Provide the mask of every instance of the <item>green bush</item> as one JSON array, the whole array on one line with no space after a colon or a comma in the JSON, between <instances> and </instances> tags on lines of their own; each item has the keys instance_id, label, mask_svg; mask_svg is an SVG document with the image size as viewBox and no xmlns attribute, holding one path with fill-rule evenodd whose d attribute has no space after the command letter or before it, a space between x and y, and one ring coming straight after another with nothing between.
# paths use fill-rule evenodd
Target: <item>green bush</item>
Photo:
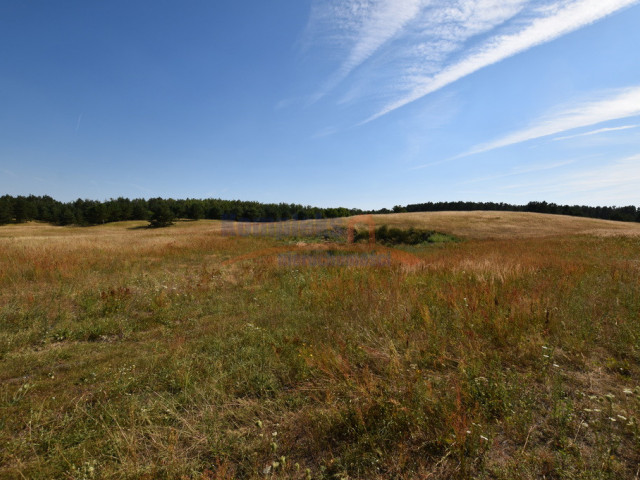
<instances>
[{"instance_id":1,"label":"green bush","mask_svg":"<svg viewBox=\"0 0 640 480\"><path fill-rule=\"evenodd\" d=\"M429 230L418 229L411 227L408 229L401 229L384 225L375 229L375 234L376 242L386 245L417 245L427 243L442 242L446 237L449 241L454 239L451 236ZM365 242L369 240L369 234L368 230L360 230L355 233L354 238L354 242Z\"/></svg>"}]
</instances>

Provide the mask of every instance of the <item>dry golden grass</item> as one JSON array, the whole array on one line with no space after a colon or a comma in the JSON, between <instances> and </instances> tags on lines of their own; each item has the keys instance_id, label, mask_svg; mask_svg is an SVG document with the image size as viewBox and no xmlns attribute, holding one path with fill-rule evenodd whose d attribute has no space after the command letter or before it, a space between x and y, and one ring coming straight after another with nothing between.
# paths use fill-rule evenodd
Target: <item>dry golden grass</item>
<instances>
[{"instance_id":1,"label":"dry golden grass","mask_svg":"<svg viewBox=\"0 0 640 480\"><path fill-rule=\"evenodd\" d=\"M490 238L503 239L571 235L615 235L640 236L640 224L574 217L559 215L519 212L476 211L468 212L432 212L402 213L382 215L372 215L378 225L425 228L452 234L463 238L484 239Z\"/></svg>"},{"instance_id":2,"label":"dry golden grass","mask_svg":"<svg viewBox=\"0 0 640 480\"><path fill-rule=\"evenodd\" d=\"M222 237L219 221L181 222L167 229L149 230L136 221L86 228L32 224L0 228L0 478L144 478L441 479L633 479L640 461L640 245L638 225L503 211L376 215L377 224L412 226L454 234L464 241L394 249L390 265L353 268L278 264L269 253L296 251L315 254L368 252L365 247L322 243L322 238Z\"/></svg>"}]
</instances>

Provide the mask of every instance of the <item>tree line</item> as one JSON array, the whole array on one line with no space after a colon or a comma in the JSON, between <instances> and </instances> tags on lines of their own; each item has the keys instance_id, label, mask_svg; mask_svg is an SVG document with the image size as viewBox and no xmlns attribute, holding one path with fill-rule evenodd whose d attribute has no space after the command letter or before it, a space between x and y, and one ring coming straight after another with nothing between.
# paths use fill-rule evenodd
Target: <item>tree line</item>
<instances>
[{"instance_id":1,"label":"tree line","mask_svg":"<svg viewBox=\"0 0 640 480\"><path fill-rule=\"evenodd\" d=\"M56 200L49 196L14 196L5 195L0 198L0 224L40 221L58 225L74 225L87 226L127 220L147 220L154 226L163 226L170 223L175 219L213 219L247 221L281 221L294 219L299 220L314 218L335 218L361 214L363 210L340 207L336 208L322 208L285 203L269 204L251 201L212 199L165 199L161 198L139 199L118 198L105 201L87 200L80 199L65 203Z\"/></svg>"},{"instance_id":2,"label":"tree line","mask_svg":"<svg viewBox=\"0 0 640 480\"><path fill-rule=\"evenodd\" d=\"M450 211L461 211L484 210L533 212L577 216L631 222L640 222L640 209L633 206L608 206L560 205L544 202L530 202L525 205L489 202L430 202L403 206L397 205L393 209L367 210L340 208L323 208L283 203L263 203L252 201L212 199L165 199L161 198L137 199L120 198L101 201L80 199L64 203L47 196L16 196L5 195L0 198L0 224L21 223L34 220L59 225L75 225L86 226L128 220L148 220L151 226L166 226L176 219L213 219L247 221L276 221L347 217L367 213Z\"/></svg>"}]
</instances>

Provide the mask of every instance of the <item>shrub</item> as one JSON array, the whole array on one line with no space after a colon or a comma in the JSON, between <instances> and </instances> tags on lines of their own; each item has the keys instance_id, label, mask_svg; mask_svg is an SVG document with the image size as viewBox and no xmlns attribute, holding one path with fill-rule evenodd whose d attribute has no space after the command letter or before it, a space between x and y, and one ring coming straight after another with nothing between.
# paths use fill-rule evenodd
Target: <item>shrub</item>
<instances>
[{"instance_id":1,"label":"shrub","mask_svg":"<svg viewBox=\"0 0 640 480\"><path fill-rule=\"evenodd\" d=\"M408 229L401 229L384 225L377 228L375 232L375 237L377 242L387 245L397 245L401 244L408 245L416 245L426 243L442 242L445 238L452 240L453 238L447 235L429 230L418 229L411 227ZM369 235L368 231L364 230L355 232L354 239L355 242L368 241Z\"/></svg>"}]
</instances>

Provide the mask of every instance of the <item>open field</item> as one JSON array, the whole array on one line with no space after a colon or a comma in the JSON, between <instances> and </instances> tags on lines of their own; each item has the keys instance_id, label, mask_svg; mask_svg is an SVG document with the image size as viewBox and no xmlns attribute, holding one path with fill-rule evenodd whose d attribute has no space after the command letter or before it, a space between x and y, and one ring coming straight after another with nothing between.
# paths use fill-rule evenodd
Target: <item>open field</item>
<instances>
[{"instance_id":1,"label":"open field","mask_svg":"<svg viewBox=\"0 0 640 480\"><path fill-rule=\"evenodd\" d=\"M322 243L322 238L252 237L222 236L217 221L181 222L167 229L142 229L143 221L82 228L35 224L0 226L0 478L84 479L161 478L210 479L253 478L336 479L430 478L533 479L640 479L640 225L567 217L507 212L442 212L373 216L377 224L431 229L455 235L463 241L394 248L390 263L355 266L280 265L276 256L283 252L363 255L365 247Z\"/></svg>"},{"instance_id":2,"label":"open field","mask_svg":"<svg viewBox=\"0 0 640 480\"><path fill-rule=\"evenodd\" d=\"M427 212L377 215L373 216L377 223L405 227L413 226L430 228L466 238L481 239L507 239L531 237L567 235L629 235L640 236L640 224L547 214L515 212L485 211L461 212Z\"/></svg>"}]
</instances>

